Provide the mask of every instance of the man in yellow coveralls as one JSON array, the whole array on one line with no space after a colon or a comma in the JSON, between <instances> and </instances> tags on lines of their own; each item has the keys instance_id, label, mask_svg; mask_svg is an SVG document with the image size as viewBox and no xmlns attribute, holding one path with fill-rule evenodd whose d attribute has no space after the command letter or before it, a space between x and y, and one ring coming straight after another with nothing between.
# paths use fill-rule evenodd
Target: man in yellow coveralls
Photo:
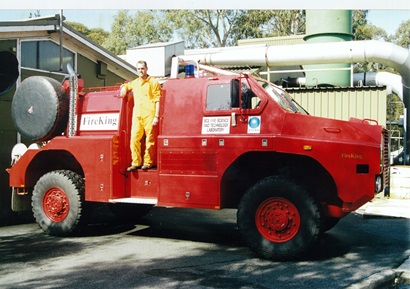
<instances>
[{"instance_id":1,"label":"man in yellow coveralls","mask_svg":"<svg viewBox=\"0 0 410 289\"><path fill-rule=\"evenodd\" d=\"M133 92L134 103L132 121L130 145L132 160L131 166L127 168L127 171L132 171L140 168L146 170L155 166L155 134L154 127L159 123L159 104L161 93L161 86L157 80L147 74L148 68L146 61L138 61L137 66L136 66L139 77L132 81L122 85L120 89L120 97L126 96L129 91ZM145 151L143 160L142 161L141 146L141 140L145 133L146 138L145 145Z\"/></svg>"}]
</instances>

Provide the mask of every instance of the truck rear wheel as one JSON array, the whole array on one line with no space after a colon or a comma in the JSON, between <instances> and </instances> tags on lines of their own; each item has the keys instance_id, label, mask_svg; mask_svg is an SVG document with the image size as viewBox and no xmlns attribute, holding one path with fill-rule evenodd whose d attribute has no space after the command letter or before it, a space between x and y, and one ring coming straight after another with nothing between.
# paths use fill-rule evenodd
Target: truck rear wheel
<instances>
[{"instance_id":1,"label":"truck rear wheel","mask_svg":"<svg viewBox=\"0 0 410 289\"><path fill-rule=\"evenodd\" d=\"M241 201L238 208L237 219L240 232L246 243L255 253L264 258L271 259L289 259L297 256L304 252L315 243L320 233L321 225L321 216L318 203L312 198L304 188L285 178L275 177L269 177L262 180L246 192Z\"/></svg>"},{"instance_id":2,"label":"truck rear wheel","mask_svg":"<svg viewBox=\"0 0 410 289\"><path fill-rule=\"evenodd\" d=\"M51 235L62 236L68 235L76 229L82 215L83 204L84 182L81 176L71 171L65 170L59 170L50 172L42 176L35 185L32 198L32 208L35 219L43 231Z\"/></svg>"}]
</instances>

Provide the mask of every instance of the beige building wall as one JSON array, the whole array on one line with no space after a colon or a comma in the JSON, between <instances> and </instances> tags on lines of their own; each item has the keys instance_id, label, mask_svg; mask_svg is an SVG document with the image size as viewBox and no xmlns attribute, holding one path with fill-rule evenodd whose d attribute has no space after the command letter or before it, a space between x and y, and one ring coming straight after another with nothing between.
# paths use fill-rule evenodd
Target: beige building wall
<instances>
[{"instance_id":1,"label":"beige building wall","mask_svg":"<svg viewBox=\"0 0 410 289\"><path fill-rule=\"evenodd\" d=\"M343 120L347 120L351 117L376 120L381 125L386 125L386 109L387 93L385 87L356 87L354 88L330 88L306 89L302 88L294 89L287 89L294 99L312 115Z\"/></svg>"}]
</instances>

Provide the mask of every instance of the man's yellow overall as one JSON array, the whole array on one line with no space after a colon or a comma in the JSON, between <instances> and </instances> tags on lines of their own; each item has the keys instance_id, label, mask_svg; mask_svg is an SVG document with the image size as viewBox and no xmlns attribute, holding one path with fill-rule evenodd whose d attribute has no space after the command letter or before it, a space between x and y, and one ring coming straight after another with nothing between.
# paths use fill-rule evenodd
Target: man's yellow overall
<instances>
[{"instance_id":1,"label":"man's yellow overall","mask_svg":"<svg viewBox=\"0 0 410 289\"><path fill-rule=\"evenodd\" d=\"M132 157L132 166L138 166L145 165L150 166L154 165L156 148L155 147L155 134L153 124L153 120L156 112L155 108L156 102L160 102L161 91L161 87L158 81L154 78L148 76L145 80L138 78L130 82L122 85L128 90L133 92L134 103L131 132L130 146ZM145 151L142 163L141 144L141 140L145 134L146 139L145 144Z\"/></svg>"}]
</instances>

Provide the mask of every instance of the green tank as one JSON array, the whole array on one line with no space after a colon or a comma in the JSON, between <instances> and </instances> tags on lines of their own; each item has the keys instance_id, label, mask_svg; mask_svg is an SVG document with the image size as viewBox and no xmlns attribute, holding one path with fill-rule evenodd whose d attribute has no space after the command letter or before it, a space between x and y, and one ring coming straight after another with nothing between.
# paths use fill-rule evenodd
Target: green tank
<instances>
[{"instance_id":1,"label":"green tank","mask_svg":"<svg viewBox=\"0 0 410 289\"><path fill-rule=\"evenodd\" d=\"M306 10L306 35L304 39L307 43L322 43L346 41L350 41L353 39L352 28L352 10ZM317 71L306 71L306 86L311 87L339 86L344 87L351 85L351 78L350 63L344 64L329 64L307 65L303 66L307 70L319 70Z\"/></svg>"}]
</instances>

